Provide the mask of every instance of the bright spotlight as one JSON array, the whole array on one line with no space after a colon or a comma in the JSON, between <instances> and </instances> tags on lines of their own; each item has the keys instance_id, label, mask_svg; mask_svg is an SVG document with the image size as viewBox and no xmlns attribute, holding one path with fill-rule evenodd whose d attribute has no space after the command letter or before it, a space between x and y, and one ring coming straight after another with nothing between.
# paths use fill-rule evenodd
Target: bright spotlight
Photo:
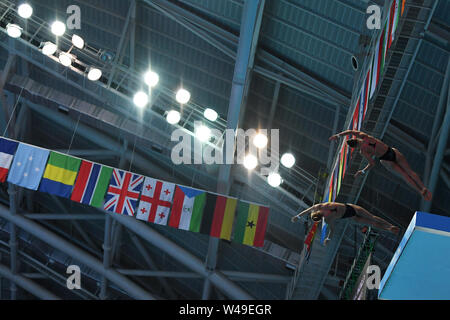
<instances>
[{"instance_id":1,"label":"bright spotlight","mask_svg":"<svg viewBox=\"0 0 450 320\"><path fill-rule=\"evenodd\" d=\"M253 155L250 154L246 156L245 155L243 163L245 168L249 169L247 170L252 170L257 166L258 162L257 158Z\"/></svg>"},{"instance_id":2,"label":"bright spotlight","mask_svg":"<svg viewBox=\"0 0 450 320\"><path fill-rule=\"evenodd\" d=\"M33 8L27 3L22 3L24 4L19 5L18 9L18 13L22 18L26 19L30 18L33 12Z\"/></svg>"},{"instance_id":3,"label":"bright spotlight","mask_svg":"<svg viewBox=\"0 0 450 320\"><path fill-rule=\"evenodd\" d=\"M270 186L274 187L274 188L279 186L281 184L282 180L281 176L277 173L272 173L268 175L267 181Z\"/></svg>"},{"instance_id":4,"label":"bright spotlight","mask_svg":"<svg viewBox=\"0 0 450 320\"><path fill-rule=\"evenodd\" d=\"M159 75L156 73L150 70L144 76L145 83L150 87L153 87L157 85L159 81Z\"/></svg>"},{"instance_id":5,"label":"bright spotlight","mask_svg":"<svg viewBox=\"0 0 450 320\"><path fill-rule=\"evenodd\" d=\"M215 121L217 120L218 116L217 112L212 109L208 108L204 111L204 117L210 121L214 122Z\"/></svg>"},{"instance_id":6,"label":"bright spotlight","mask_svg":"<svg viewBox=\"0 0 450 320\"><path fill-rule=\"evenodd\" d=\"M64 35L64 34L66 30L66 26L63 22L57 21L56 21L51 25L51 29L52 33L56 35L56 36L60 36Z\"/></svg>"},{"instance_id":7,"label":"bright spotlight","mask_svg":"<svg viewBox=\"0 0 450 320\"><path fill-rule=\"evenodd\" d=\"M173 125L179 123L181 116L179 112L175 110L172 110L167 113L166 119L168 123Z\"/></svg>"},{"instance_id":8,"label":"bright spotlight","mask_svg":"<svg viewBox=\"0 0 450 320\"><path fill-rule=\"evenodd\" d=\"M101 70L97 68L91 67L88 72L88 79L92 81L96 81L100 79L102 75L102 71Z\"/></svg>"},{"instance_id":9,"label":"bright spotlight","mask_svg":"<svg viewBox=\"0 0 450 320\"><path fill-rule=\"evenodd\" d=\"M146 106L148 104L149 100L148 95L145 93L141 91L135 94L133 101L136 106L140 108L142 108Z\"/></svg>"},{"instance_id":10,"label":"bright spotlight","mask_svg":"<svg viewBox=\"0 0 450 320\"><path fill-rule=\"evenodd\" d=\"M11 23L6 26L7 33L10 37L14 38L18 38L21 36L22 32L23 29L19 26L15 24L11 24Z\"/></svg>"},{"instance_id":11,"label":"bright spotlight","mask_svg":"<svg viewBox=\"0 0 450 320\"><path fill-rule=\"evenodd\" d=\"M49 56L54 54L57 50L57 45L51 42L45 42L43 45L42 49L42 53L45 55Z\"/></svg>"},{"instance_id":12,"label":"bright spotlight","mask_svg":"<svg viewBox=\"0 0 450 320\"><path fill-rule=\"evenodd\" d=\"M176 99L180 104L184 104L188 102L190 99L190 94L187 90L183 89L179 89L176 95Z\"/></svg>"},{"instance_id":13,"label":"bright spotlight","mask_svg":"<svg viewBox=\"0 0 450 320\"><path fill-rule=\"evenodd\" d=\"M295 157L290 153L286 153L281 157L281 161L282 165L288 168L291 168L295 163Z\"/></svg>"},{"instance_id":14,"label":"bright spotlight","mask_svg":"<svg viewBox=\"0 0 450 320\"><path fill-rule=\"evenodd\" d=\"M205 142L209 140L211 136L211 130L207 127L203 125L195 128L195 135L197 139L203 142Z\"/></svg>"},{"instance_id":15,"label":"bright spotlight","mask_svg":"<svg viewBox=\"0 0 450 320\"><path fill-rule=\"evenodd\" d=\"M67 67L71 66L73 60L73 56L70 54L65 52L61 52L59 56L59 60L61 64Z\"/></svg>"},{"instance_id":16,"label":"bright spotlight","mask_svg":"<svg viewBox=\"0 0 450 320\"><path fill-rule=\"evenodd\" d=\"M82 49L85 47L85 43L84 39L79 36L75 34L72 37L72 44L76 47L81 50Z\"/></svg>"},{"instance_id":17,"label":"bright spotlight","mask_svg":"<svg viewBox=\"0 0 450 320\"><path fill-rule=\"evenodd\" d=\"M258 148L261 149L267 146L268 140L267 136L263 134L260 133L256 135L253 140L253 144Z\"/></svg>"}]
</instances>

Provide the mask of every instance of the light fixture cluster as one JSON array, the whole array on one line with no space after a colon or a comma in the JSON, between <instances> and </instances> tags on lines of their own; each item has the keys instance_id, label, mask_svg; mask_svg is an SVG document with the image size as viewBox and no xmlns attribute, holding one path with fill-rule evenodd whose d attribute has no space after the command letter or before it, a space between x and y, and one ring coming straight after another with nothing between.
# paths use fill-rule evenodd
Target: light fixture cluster
<instances>
[{"instance_id":1,"label":"light fixture cluster","mask_svg":"<svg viewBox=\"0 0 450 320\"><path fill-rule=\"evenodd\" d=\"M71 67L76 58L71 52L72 48L77 48L82 51L85 47L85 42L83 38L75 34L72 37L72 47L68 52L60 51L58 52L58 47L55 43L48 41L41 43L41 52L45 55L50 57L57 55L56 57L63 66L67 67ZM17 11L20 17L24 19L29 19L33 13L33 9L31 5L25 2L17 6ZM54 21L50 26L51 32L57 37L63 36L66 32L66 25L60 21ZM18 38L22 36L22 27L15 23L10 23L6 26L7 34L13 38ZM100 79L102 75L102 71L98 68L92 66L86 68L87 78L92 81L96 81Z\"/></svg>"},{"instance_id":2,"label":"light fixture cluster","mask_svg":"<svg viewBox=\"0 0 450 320\"><path fill-rule=\"evenodd\" d=\"M41 43L41 52L48 57L56 55L60 63L64 66L71 67L76 58L71 52L74 47L82 51L86 46L84 39L75 33L72 37L72 46L68 52L58 51L58 45L50 41ZM150 90L159 83L159 75L152 70L148 70L143 76L143 80ZM149 102L149 95L143 91L139 91L133 96L133 101L136 106L141 109L145 108ZM211 129L205 125L196 128L195 133L196 138L203 142L209 141L211 134ZM189 91L183 88L179 88L175 95L176 100L181 106L187 103L191 100L191 95ZM64 35L66 31L66 25L60 21L54 21L50 26L51 31L56 37L60 37ZM20 17L24 19L30 18L33 13L33 8L27 3L23 3L18 6L17 11ZM102 70L93 66L86 67L87 78L91 81L98 81L102 76ZM7 33L10 37L15 38L21 37L23 29L18 24L10 23L6 27ZM175 110L169 110L166 115L166 119L169 124L174 125L178 124L181 119L181 115L179 111ZM268 139L266 135L259 133L253 139L253 143L258 149L262 149L266 147L268 143ZM255 169L258 165L258 160L253 154L248 154L244 159L244 166L249 170ZM281 177L278 173L274 172L268 175L267 180L268 184L273 187L277 187L283 182ZM291 168L295 163L295 157L290 153L285 153L281 158L281 164L287 168ZM210 107L204 110L203 116L209 121L214 122L219 118L218 113Z\"/></svg>"},{"instance_id":3,"label":"light fixture cluster","mask_svg":"<svg viewBox=\"0 0 450 320\"><path fill-rule=\"evenodd\" d=\"M71 52L75 48L81 50L85 49L86 45L85 41L81 36L74 34L71 39L72 45L68 52L58 49L58 42L47 41L40 44L40 49L43 54L53 59L57 59L64 67L73 67L74 63L85 66L82 62L78 61L76 56ZM149 104L150 100L148 91L155 87L159 82L159 75L153 70L149 69L143 76L143 82L147 85L149 90L141 90L135 93L133 97L133 101L136 107L140 109L144 108ZM92 66L86 66L84 72L90 81L97 81L101 79L102 75L102 69ZM191 98L191 94L187 89L180 87L175 94L176 101L181 105L187 104ZM52 33L57 37L62 37L66 32L66 24L60 21L54 21L49 26ZM33 9L30 4L23 2L17 7L17 11L20 17L24 19L30 18L33 14ZM13 23L9 23L6 28L9 37L18 38L22 36L23 29L19 24ZM166 115L167 122L173 125L178 124L181 119L181 115L179 111L174 110L170 110ZM208 120L212 122L216 121L219 117L216 111L208 107L204 112L204 117ZM200 128L198 136L204 141L208 140L210 129L205 126Z\"/></svg>"},{"instance_id":4,"label":"light fixture cluster","mask_svg":"<svg viewBox=\"0 0 450 320\"><path fill-rule=\"evenodd\" d=\"M262 133L257 133L253 138L253 145L259 149L262 149L266 147L268 143L268 139L266 135ZM251 170L255 169L258 164L258 160L253 154L249 154L244 157L243 164L246 169ZM273 172L268 175L267 180L269 185L275 188L281 185L283 180L279 173ZM292 168L295 163L295 157L290 153L286 153L282 155L280 160L282 165L287 168Z\"/></svg>"}]
</instances>

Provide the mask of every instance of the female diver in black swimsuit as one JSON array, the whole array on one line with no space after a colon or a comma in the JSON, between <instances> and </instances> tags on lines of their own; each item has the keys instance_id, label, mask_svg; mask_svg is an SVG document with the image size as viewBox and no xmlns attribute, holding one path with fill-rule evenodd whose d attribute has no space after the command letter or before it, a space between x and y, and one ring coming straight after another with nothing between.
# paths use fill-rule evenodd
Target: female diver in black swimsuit
<instances>
[{"instance_id":1,"label":"female diver in black swimsuit","mask_svg":"<svg viewBox=\"0 0 450 320\"><path fill-rule=\"evenodd\" d=\"M399 233L399 228L378 217L371 214L363 208L354 204L345 204L333 202L329 202L327 203L321 203L313 206L305 210L292 218L291 221L296 222L300 217L311 213L311 219L314 221L321 221L322 217L329 226L329 232L325 244L327 243L334 229L334 222L338 219L342 219L351 218L358 223L371 225L377 228L391 232L395 234Z\"/></svg>"},{"instance_id":2,"label":"female diver in black swimsuit","mask_svg":"<svg viewBox=\"0 0 450 320\"><path fill-rule=\"evenodd\" d=\"M356 136L356 139L351 139L347 140L347 144L352 148L359 148L362 155L367 159L369 163L363 170L359 170L355 175L355 177L361 174L365 174L365 172L373 167L376 163L372 157L375 156L387 167L399 173L409 185L419 192L426 201L430 201L432 198L432 194L424 185L420 178L410 167L404 155L396 149L390 147L384 143L382 141L362 132L354 130L348 130L332 136L328 140L335 140L341 136L352 135Z\"/></svg>"}]
</instances>

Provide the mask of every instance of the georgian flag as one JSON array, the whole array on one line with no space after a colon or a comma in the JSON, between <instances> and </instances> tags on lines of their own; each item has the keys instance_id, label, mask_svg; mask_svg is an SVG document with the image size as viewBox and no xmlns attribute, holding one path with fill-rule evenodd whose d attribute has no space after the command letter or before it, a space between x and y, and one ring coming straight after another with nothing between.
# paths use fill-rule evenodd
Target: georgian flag
<instances>
[{"instance_id":1,"label":"georgian flag","mask_svg":"<svg viewBox=\"0 0 450 320\"><path fill-rule=\"evenodd\" d=\"M168 217L170 212L175 186L174 184L147 177L145 178L139 205L136 215L137 219L162 225L167 225Z\"/></svg>"}]
</instances>

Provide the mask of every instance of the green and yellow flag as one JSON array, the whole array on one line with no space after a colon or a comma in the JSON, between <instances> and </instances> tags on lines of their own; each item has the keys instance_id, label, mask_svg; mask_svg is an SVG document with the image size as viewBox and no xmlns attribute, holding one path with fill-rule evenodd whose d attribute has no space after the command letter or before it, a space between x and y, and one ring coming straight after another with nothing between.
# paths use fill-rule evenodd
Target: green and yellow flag
<instances>
[{"instance_id":1,"label":"green and yellow flag","mask_svg":"<svg viewBox=\"0 0 450 320\"><path fill-rule=\"evenodd\" d=\"M75 158L59 153L51 151L49 158L40 186L39 191L67 198L71 196L72 191L77 175L81 163L80 159Z\"/></svg>"},{"instance_id":2,"label":"green and yellow flag","mask_svg":"<svg viewBox=\"0 0 450 320\"><path fill-rule=\"evenodd\" d=\"M251 246L260 247L264 247L264 241L267 225L269 212L269 208L250 203L243 201L239 201L238 206L238 210L234 232L233 241L245 244Z\"/></svg>"}]
</instances>

